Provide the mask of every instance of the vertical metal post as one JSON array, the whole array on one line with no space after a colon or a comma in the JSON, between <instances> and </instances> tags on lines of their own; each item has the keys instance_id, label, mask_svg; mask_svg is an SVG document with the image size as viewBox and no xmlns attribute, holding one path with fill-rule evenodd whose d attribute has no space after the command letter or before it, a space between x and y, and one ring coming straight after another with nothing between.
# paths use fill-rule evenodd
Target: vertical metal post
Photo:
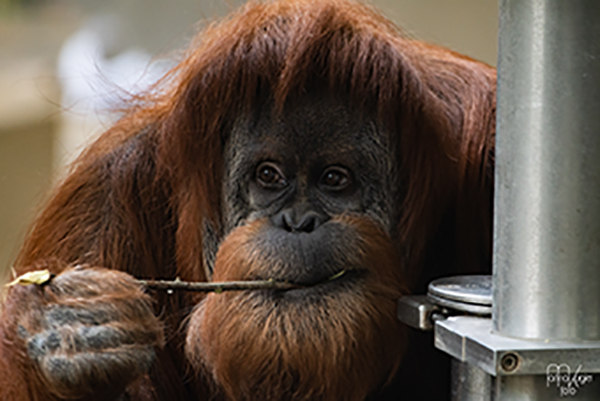
<instances>
[{"instance_id":1,"label":"vertical metal post","mask_svg":"<svg viewBox=\"0 0 600 401\"><path fill-rule=\"evenodd\" d=\"M474 366L456 359L452 359L452 390L451 401L489 401L493 400L492 389L492 377L475 366Z\"/></svg>"},{"instance_id":2,"label":"vertical metal post","mask_svg":"<svg viewBox=\"0 0 600 401\"><path fill-rule=\"evenodd\" d=\"M498 128L496 155L496 195L494 281L494 327L500 333L515 337L558 340L600 340L600 0L500 0L500 38Z\"/></svg>"},{"instance_id":3,"label":"vertical metal post","mask_svg":"<svg viewBox=\"0 0 600 401\"><path fill-rule=\"evenodd\" d=\"M500 0L499 88L496 157L496 170L493 328L498 334L512 337L550 341L563 340L575 342L600 340L600 0ZM542 400L548 394L543 376L521 376L498 379L496 391L499 399ZM582 399L599 399L596 394Z\"/></svg>"}]
</instances>

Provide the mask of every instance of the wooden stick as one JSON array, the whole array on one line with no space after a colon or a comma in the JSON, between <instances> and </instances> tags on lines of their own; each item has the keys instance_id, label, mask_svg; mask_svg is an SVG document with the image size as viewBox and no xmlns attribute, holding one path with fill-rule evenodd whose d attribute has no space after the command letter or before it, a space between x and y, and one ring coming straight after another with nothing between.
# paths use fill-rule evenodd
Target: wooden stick
<instances>
[{"instance_id":1,"label":"wooden stick","mask_svg":"<svg viewBox=\"0 0 600 401\"><path fill-rule=\"evenodd\" d=\"M244 281L214 282L188 282L177 279L172 281L162 280L138 280L139 283L151 289L166 290L180 290L200 292L211 292L220 293L224 291L257 290L261 289L284 290L303 288L301 285L272 280Z\"/></svg>"},{"instance_id":2,"label":"wooden stick","mask_svg":"<svg viewBox=\"0 0 600 401\"><path fill-rule=\"evenodd\" d=\"M140 284L148 288L168 291L179 290L201 292L211 292L220 293L224 291L257 290L265 289L276 290L289 290L294 289L305 288L308 286L270 279L268 280L243 281L215 282L191 282L183 281L178 278L174 280L137 280ZM6 286L37 284L38 285L44 285L50 282L54 276L47 270L27 272L10 283ZM346 271L342 270L322 282L335 280L344 275Z\"/></svg>"}]
</instances>

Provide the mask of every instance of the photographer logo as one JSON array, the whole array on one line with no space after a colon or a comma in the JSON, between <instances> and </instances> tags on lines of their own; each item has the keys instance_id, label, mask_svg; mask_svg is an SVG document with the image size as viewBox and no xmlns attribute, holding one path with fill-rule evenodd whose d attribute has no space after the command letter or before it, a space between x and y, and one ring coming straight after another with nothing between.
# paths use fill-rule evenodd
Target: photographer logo
<instances>
[{"instance_id":1,"label":"photographer logo","mask_svg":"<svg viewBox=\"0 0 600 401\"><path fill-rule=\"evenodd\" d=\"M546 377L547 387L555 386L558 389L560 397L573 397L577 395L579 389L586 384L593 382L593 375L581 373L582 365L580 365L573 371L569 365L565 363L560 364L552 363L547 366L546 373Z\"/></svg>"}]
</instances>

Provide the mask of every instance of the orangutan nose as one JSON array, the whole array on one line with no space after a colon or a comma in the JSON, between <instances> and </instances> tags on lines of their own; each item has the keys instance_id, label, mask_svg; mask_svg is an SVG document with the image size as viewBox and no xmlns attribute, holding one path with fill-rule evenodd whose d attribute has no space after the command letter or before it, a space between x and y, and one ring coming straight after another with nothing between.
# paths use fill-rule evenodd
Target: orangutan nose
<instances>
[{"instance_id":1,"label":"orangutan nose","mask_svg":"<svg viewBox=\"0 0 600 401\"><path fill-rule=\"evenodd\" d=\"M275 226L283 229L289 232L297 232L310 233L317 229L325 220L320 214L312 210L309 210L302 213L297 213L294 209L290 208L282 211L275 216L274 221Z\"/></svg>"}]
</instances>

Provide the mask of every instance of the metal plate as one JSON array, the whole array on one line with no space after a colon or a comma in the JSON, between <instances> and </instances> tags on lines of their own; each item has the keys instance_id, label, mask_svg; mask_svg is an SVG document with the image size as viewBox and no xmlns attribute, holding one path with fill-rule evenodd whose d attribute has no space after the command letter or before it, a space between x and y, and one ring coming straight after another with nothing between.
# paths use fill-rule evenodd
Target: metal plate
<instances>
[{"instance_id":1,"label":"metal plate","mask_svg":"<svg viewBox=\"0 0 600 401\"><path fill-rule=\"evenodd\" d=\"M486 308L491 308L492 302L492 280L490 275L467 275L465 276L458 276L442 278L433 281L429 284L428 291L428 296L437 303L454 308L458 305L460 310L460 303L475 306L481 306Z\"/></svg>"},{"instance_id":2,"label":"metal plate","mask_svg":"<svg viewBox=\"0 0 600 401\"><path fill-rule=\"evenodd\" d=\"M427 297L432 303L438 306L457 311L465 313L470 314L481 316L491 316L492 310L491 305L483 305L449 300L442 298L440 298L430 294L428 294Z\"/></svg>"},{"instance_id":3,"label":"metal plate","mask_svg":"<svg viewBox=\"0 0 600 401\"><path fill-rule=\"evenodd\" d=\"M580 378L579 373L600 373L600 341L587 341L579 342L521 339L503 336L496 333L493 328L492 319L470 316L451 316L446 319L436 321L434 331L435 335L434 339L436 347L457 359L477 367L487 373L495 376L500 375L544 375L546 379L550 368L557 367L550 373L557 374L559 369L572 369L569 378L575 377ZM504 370L501 361L506 354L513 354L518 358L519 362L515 370L508 372ZM566 397L561 399L568 399L579 400L579 397ZM567 380L564 385L576 384ZM594 381L598 380L595 375ZM550 399L546 397L541 399Z\"/></svg>"}]
</instances>

